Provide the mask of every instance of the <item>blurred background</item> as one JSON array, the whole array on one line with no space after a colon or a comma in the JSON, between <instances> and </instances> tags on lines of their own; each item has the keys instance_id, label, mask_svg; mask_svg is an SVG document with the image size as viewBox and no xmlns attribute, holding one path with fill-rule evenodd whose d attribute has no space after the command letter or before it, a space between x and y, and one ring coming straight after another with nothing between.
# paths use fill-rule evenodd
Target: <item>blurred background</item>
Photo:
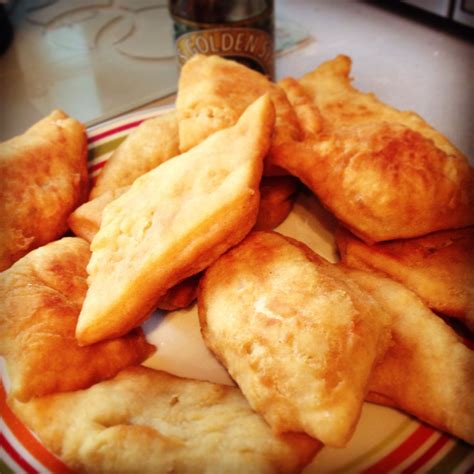
<instances>
[{"instance_id":1,"label":"blurred background","mask_svg":"<svg viewBox=\"0 0 474 474\"><path fill-rule=\"evenodd\" d=\"M173 102L179 73L173 42L172 24L165 0L2 0L0 4L2 53L0 57L0 141L18 134L57 106L89 126L137 109ZM276 79L289 75L298 77L312 69L322 61L341 53L350 55L354 62L355 85L365 91L373 91L384 100L398 108L415 110L443 132L468 155L474 156L473 129L474 103L473 99L474 59L473 36L474 0L424 0L375 2L371 1L276 0ZM13 36L10 43L7 20L12 24Z\"/></svg>"}]
</instances>

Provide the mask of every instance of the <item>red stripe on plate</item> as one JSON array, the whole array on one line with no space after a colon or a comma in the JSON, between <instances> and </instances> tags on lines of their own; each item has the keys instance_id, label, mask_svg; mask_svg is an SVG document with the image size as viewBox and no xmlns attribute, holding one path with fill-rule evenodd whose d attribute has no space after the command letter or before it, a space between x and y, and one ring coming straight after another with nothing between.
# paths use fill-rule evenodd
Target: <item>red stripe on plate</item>
<instances>
[{"instance_id":1,"label":"red stripe on plate","mask_svg":"<svg viewBox=\"0 0 474 474\"><path fill-rule=\"evenodd\" d=\"M436 455L450 440L449 436L443 435L428 449L416 460L404 470L401 472L404 474L409 474L414 473Z\"/></svg>"},{"instance_id":2,"label":"red stripe on plate","mask_svg":"<svg viewBox=\"0 0 474 474\"><path fill-rule=\"evenodd\" d=\"M105 160L101 162L93 165L89 167L89 172L92 173L102 168L105 164L107 160Z\"/></svg>"},{"instance_id":3,"label":"red stripe on plate","mask_svg":"<svg viewBox=\"0 0 474 474\"><path fill-rule=\"evenodd\" d=\"M136 121L124 124L124 125L116 127L93 136L88 137L88 143L92 143L97 141L108 136L137 126L142 123L145 119L141 119Z\"/></svg>"},{"instance_id":4,"label":"red stripe on plate","mask_svg":"<svg viewBox=\"0 0 474 474\"><path fill-rule=\"evenodd\" d=\"M7 454L12 458L15 463L23 469L29 474L38 474L39 472L30 465L13 447L2 433L0 433L0 446L2 446Z\"/></svg>"},{"instance_id":5,"label":"red stripe on plate","mask_svg":"<svg viewBox=\"0 0 474 474\"><path fill-rule=\"evenodd\" d=\"M72 471L67 468L64 464L44 447L40 442L20 420L16 416L6 402L6 392L0 380L0 414L6 424L10 430L12 434L22 446L35 459L46 468L57 474L70 474Z\"/></svg>"},{"instance_id":6,"label":"red stripe on plate","mask_svg":"<svg viewBox=\"0 0 474 474\"><path fill-rule=\"evenodd\" d=\"M374 474L387 473L406 459L411 455L429 438L436 432L433 429L423 425L420 425L406 440L390 453L369 468L363 471L364 474Z\"/></svg>"}]
</instances>

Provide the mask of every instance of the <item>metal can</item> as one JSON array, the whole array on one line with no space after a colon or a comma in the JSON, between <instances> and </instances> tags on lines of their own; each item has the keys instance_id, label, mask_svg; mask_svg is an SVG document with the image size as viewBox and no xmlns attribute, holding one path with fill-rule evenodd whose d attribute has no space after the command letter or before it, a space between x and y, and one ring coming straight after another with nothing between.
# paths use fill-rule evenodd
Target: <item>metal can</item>
<instances>
[{"instance_id":1,"label":"metal can","mask_svg":"<svg viewBox=\"0 0 474 474\"><path fill-rule=\"evenodd\" d=\"M272 80L275 72L274 59L274 9L273 0L169 0L169 10L174 22L174 30L176 50L179 61L182 65L195 54L217 55L235 60L268 76Z\"/></svg>"}]
</instances>

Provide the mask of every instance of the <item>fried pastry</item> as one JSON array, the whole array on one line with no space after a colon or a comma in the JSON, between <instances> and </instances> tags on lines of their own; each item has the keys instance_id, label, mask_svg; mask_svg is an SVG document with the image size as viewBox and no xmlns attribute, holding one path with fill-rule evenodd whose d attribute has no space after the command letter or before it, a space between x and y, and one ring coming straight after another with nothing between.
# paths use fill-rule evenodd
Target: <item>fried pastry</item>
<instances>
[{"instance_id":1,"label":"fried pastry","mask_svg":"<svg viewBox=\"0 0 474 474\"><path fill-rule=\"evenodd\" d=\"M264 177L260 184L260 204L256 223L254 227L255 230L270 230L278 226L290 214L298 188L298 181L292 176L276 176L274 177ZM98 231L102 220L102 215L104 207L130 188L127 186L113 191L107 191L95 198L83 204L72 213L68 220L69 226L75 234L90 242ZM171 311L189 306L196 297L198 278L190 277L171 288L157 301L157 309Z\"/></svg>"},{"instance_id":2,"label":"fried pastry","mask_svg":"<svg viewBox=\"0 0 474 474\"><path fill-rule=\"evenodd\" d=\"M372 93L363 93L352 86L350 76L352 61L348 56L340 55L335 58L327 61L318 66L315 70L304 75L299 81L305 92L313 101L323 119L326 130L335 130L349 126L372 123L379 123L384 122L400 124L409 129L420 134L427 139L432 141L445 155L461 156L461 152L453 146L446 137L432 127L421 117L413 111L400 111L382 102Z\"/></svg>"},{"instance_id":3,"label":"fried pastry","mask_svg":"<svg viewBox=\"0 0 474 474\"><path fill-rule=\"evenodd\" d=\"M130 186L126 186L115 190L106 191L102 194L78 207L69 217L68 222L71 229L76 235L90 242L98 231L102 220L103 211L107 204L108 204L128 190ZM196 299L198 278L193 276L184 280L168 290L157 302L157 309L170 311L187 307ZM265 217L270 213L270 209L265 213Z\"/></svg>"},{"instance_id":4,"label":"fried pastry","mask_svg":"<svg viewBox=\"0 0 474 474\"><path fill-rule=\"evenodd\" d=\"M87 193L88 180L87 167L87 141L83 125L59 110L55 110L51 114L34 125L23 134L0 144L0 173L2 181L0 188L0 271L4 270L32 249L59 238L67 229L67 217L84 199Z\"/></svg>"},{"instance_id":5,"label":"fried pastry","mask_svg":"<svg viewBox=\"0 0 474 474\"><path fill-rule=\"evenodd\" d=\"M273 232L254 232L209 267L201 280L198 295L198 308L202 334L207 345L228 370L253 408L262 415L276 433L295 431L304 432L330 446L341 447L348 442L358 421L372 367L380 352L385 349L389 321L374 300L331 264L315 254L303 244Z\"/></svg>"},{"instance_id":6,"label":"fried pastry","mask_svg":"<svg viewBox=\"0 0 474 474\"><path fill-rule=\"evenodd\" d=\"M415 237L439 230L462 227L474 224L474 173L467 160L447 139L412 112L400 112L378 101L373 94L362 94L350 86L349 74L350 60L344 56L322 65L300 81L305 92L312 97L320 113L320 118L306 108L306 114L322 120L320 133L308 136L298 143L283 144L272 157L272 163L282 167L302 180L320 199L323 204L354 233L369 243L400 238Z\"/></svg>"},{"instance_id":7,"label":"fried pastry","mask_svg":"<svg viewBox=\"0 0 474 474\"><path fill-rule=\"evenodd\" d=\"M380 303L393 319L392 332L392 342L385 354L375 366L370 378L368 400L397 407L442 430L474 444L474 358L474 352L465 345L460 337L445 322L426 307L417 295L402 285L390 279L366 272L352 270L349 274Z\"/></svg>"},{"instance_id":8,"label":"fried pastry","mask_svg":"<svg viewBox=\"0 0 474 474\"><path fill-rule=\"evenodd\" d=\"M234 125L248 106L263 94L269 93L275 107L275 128L268 159L265 162L264 175L288 174L271 163L271 155L284 143L291 143L297 139L301 139L301 130L296 115L283 90L273 83L263 75L236 62L217 56L196 55L183 66L180 76L176 104L179 127L179 139L181 151L186 151L195 146L207 137L216 131Z\"/></svg>"},{"instance_id":9,"label":"fried pastry","mask_svg":"<svg viewBox=\"0 0 474 474\"><path fill-rule=\"evenodd\" d=\"M283 89L296 115L302 134L301 140L311 137L323 131L325 123L320 111L311 97L297 80L293 78L288 77L278 82L278 86Z\"/></svg>"},{"instance_id":10,"label":"fried pastry","mask_svg":"<svg viewBox=\"0 0 474 474\"><path fill-rule=\"evenodd\" d=\"M320 134L317 139L308 139L295 146L299 149L294 154L284 153L273 161L299 178L318 196L322 203L350 230L368 243L403 238L415 237L439 230L463 227L474 224L474 173L465 159L444 153L420 134L397 123L361 124L355 127L340 129L336 132Z\"/></svg>"},{"instance_id":11,"label":"fried pastry","mask_svg":"<svg viewBox=\"0 0 474 474\"><path fill-rule=\"evenodd\" d=\"M274 176L272 177L264 177L260 184L260 205L255 229L260 230L271 230L280 224L288 215L291 211L298 189L298 180L291 176ZM90 242L98 231L101 224L103 211L107 205L128 190L129 186L114 190L107 191L96 198L92 199L78 207L69 217L68 222L71 229L76 235Z\"/></svg>"},{"instance_id":12,"label":"fried pastry","mask_svg":"<svg viewBox=\"0 0 474 474\"><path fill-rule=\"evenodd\" d=\"M101 224L103 211L108 204L120 196L129 189L129 185L106 191L94 198L84 203L73 212L71 214L68 219L68 225L74 234L92 243L93 238L98 231Z\"/></svg>"},{"instance_id":13,"label":"fried pastry","mask_svg":"<svg viewBox=\"0 0 474 474\"><path fill-rule=\"evenodd\" d=\"M463 321L465 325L474 331L474 226L462 229L441 231L414 239L398 240L370 245L366 244L345 230L339 228L336 234L336 240L343 262L352 268L370 271L378 271L405 285L417 294L427 306L434 310Z\"/></svg>"},{"instance_id":14,"label":"fried pastry","mask_svg":"<svg viewBox=\"0 0 474 474\"><path fill-rule=\"evenodd\" d=\"M49 449L63 460L67 466L77 472L178 473L297 473L309 462L320 447L318 442L302 434L274 435L261 417L253 412L237 388L184 379L142 367L135 367L123 371L114 379L96 385L87 390L44 397L25 404L14 402L13 408Z\"/></svg>"},{"instance_id":15,"label":"fried pastry","mask_svg":"<svg viewBox=\"0 0 474 474\"><path fill-rule=\"evenodd\" d=\"M260 205L256 223L253 230L271 230L281 224L292 210L293 204L297 194L299 186L298 180L291 176L271 176L263 177L260 186Z\"/></svg>"},{"instance_id":16,"label":"fried pastry","mask_svg":"<svg viewBox=\"0 0 474 474\"><path fill-rule=\"evenodd\" d=\"M79 347L74 336L78 316L87 288L86 266L90 256L88 243L78 238L67 237L32 251L0 275L0 354L5 357L11 382L10 395L22 401L51 393L75 390L87 387L94 383L114 376L125 367L143 362L154 350L153 346L147 343L141 330L136 330L122 338L100 343L87 347Z\"/></svg>"},{"instance_id":17,"label":"fried pastry","mask_svg":"<svg viewBox=\"0 0 474 474\"><path fill-rule=\"evenodd\" d=\"M173 311L187 307L196 300L199 281L202 273L194 275L187 278L168 289L164 295L157 301L157 310Z\"/></svg>"},{"instance_id":18,"label":"fried pastry","mask_svg":"<svg viewBox=\"0 0 474 474\"><path fill-rule=\"evenodd\" d=\"M268 96L263 96L250 106L233 127L217 132L195 148L164 163L136 180L128 191L106 207L100 229L92 241L92 256L88 266L89 288L78 322L76 336L82 345L123 334L142 323L156 306L158 300L175 284L205 268L229 248L239 242L255 224L259 205L258 188L262 173L263 159L268 150L274 122L274 109Z\"/></svg>"},{"instance_id":19,"label":"fried pastry","mask_svg":"<svg viewBox=\"0 0 474 474\"><path fill-rule=\"evenodd\" d=\"M272 100L276 98L275 109L277 121L276 126L284 127L283 133L291 133L298 137L298 123L292 109L283 92L278 90L274 84L265 76L234 61L228 60L218 56L196 55L183 66L179 80L176 106L179 125L179 138L180 148L182 152L186 151L200 143L206 138L217 131L235 124L247 107L262 95L271 92Z\"/></svg>"},{"instance_id":20,"label":"fried pastry","mask_svg":"<svg viewBox=\"0 0 474 474\"><path fill-rule=\"evenodd\" d=\"M175 112L173 111L144 121L136 127L111 155L100 172L90 194L91 200L108 191L114 191L122 187L131 185L135 179L149 171L165 161L179 154L179 142L178 125Z\"/></svg>"}]
</instances>

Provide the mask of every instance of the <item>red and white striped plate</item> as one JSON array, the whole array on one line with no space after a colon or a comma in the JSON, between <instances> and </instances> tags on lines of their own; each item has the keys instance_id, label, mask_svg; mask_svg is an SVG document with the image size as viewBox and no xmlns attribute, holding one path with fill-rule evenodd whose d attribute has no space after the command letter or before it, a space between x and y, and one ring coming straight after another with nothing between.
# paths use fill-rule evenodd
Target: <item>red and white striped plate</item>
<instances>
[{"instance_id":1,"label":"red and white striped plate","mask_svg":"<svg viewBox=\"0 0 474 474\"><path fill-rule=\"evenodd\" d=\"M353 473L397 473L470 474L474 472L474 449L467 444L435 430L402 413L388 408L366 403L355 434L346 448L342 449L323 448L311 465L306 468L305 474L326 473L340 474ZM1 372L3 382L0 386L0 473L67 473L71 472L65 465L45 448L34 434L21 423L5 402L8 383L5 368L2 363ZM173 108L169 106L126 115L88 130L89 152L89 167L91 176L95 177L114 149L144 120L169 111ZM304 227L308 219L308 206L303 201L296 205L291 217L281 228L282 232L302 239L311 246L321 246L323 255L330 257L332 244L322 230L319 235L308 235L319 227L311 224L311 231ZM198 378L212 378L212 369L196 367L195 351L188 361L181 353L178 365L184 366L189 362L192 367L188 372L185 367L167 365L166 361L155 360L146 364L180 375L192 373ZM196 329L195 315L191 311L167 319L175 335L189 337L182 334L183 321L194 328L194 337L189 346L202 344ZM144 328L151 342L156 342L157 337L167 338L170 333L154 334L152 329ZM201 364L210 365L204 356ZM179 347L189 347L181 341ZM318 213L325 212L318 208Z\"/></svg>"}]
</instances>

